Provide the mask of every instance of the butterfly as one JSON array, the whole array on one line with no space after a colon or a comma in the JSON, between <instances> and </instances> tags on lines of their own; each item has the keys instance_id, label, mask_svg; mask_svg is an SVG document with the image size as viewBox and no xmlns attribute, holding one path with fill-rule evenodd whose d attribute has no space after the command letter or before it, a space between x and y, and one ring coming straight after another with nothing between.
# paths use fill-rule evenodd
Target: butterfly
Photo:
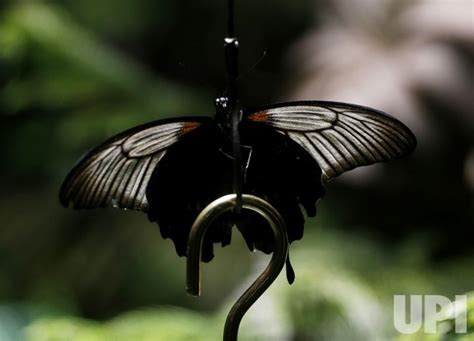
<instances>
[{"instance_id":1,"label":"butterfly","mask_svg":"<svg viewBox=\"0 0 474 341\"><path fill-rule=\"evenodd\" d=\"M178 256L185 256L189 231L197 215L211 202L219 197L233 192L232 151L235 142L231 133L231 116L228 109L228 98L221 98L216 101L216 113L214 117L188 117L160 120L136 127L114 136L85 155L74 167L65 180L60 191L60 200L63 205L79 209L110 207L146 212L150 221L158 223L162 237L173 239ZM316 216L316 201L325 195L324 185L333 178L354 168L399 158L411 152L416 146L416 137L405 125L393 117L380 111L358 105L320 101L301 101L284 103L239 111L238 126L240 141L242 180L242 191L263 198L280 212L286 223L289 242L302 239L305 222L301 206L309 217ZM267 253L273 252L273 234L263 218L251 211L227 213L212 224L203 243L202 260L208 263L213 257L213 243L221 243L223 247L231 242L231 227L236 225L251 251L257 249ZM295 278L288 257L287 274L290 284Z\"/></svg>"}]
</instances>

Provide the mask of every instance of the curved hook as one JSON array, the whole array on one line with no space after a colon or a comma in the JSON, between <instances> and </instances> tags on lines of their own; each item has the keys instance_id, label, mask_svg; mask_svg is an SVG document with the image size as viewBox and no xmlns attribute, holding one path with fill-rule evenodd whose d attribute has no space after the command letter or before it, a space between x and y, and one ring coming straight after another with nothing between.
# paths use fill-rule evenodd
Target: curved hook
<instances>
[{"instance_id":1,"label":"curved hook","mask_svg":"<svg viewBox=\"0 0 474 341\"><path fill-rule=\"evenodd\" d=\"M230 311L227 317L224 329L224 341L237 341L238 330L242 317L255 302L268 288L280 273L285 263L288 252L288 239L286 231L286 225L283 219L277 210L266 201L256 196L244 194L242 197L243 208L252 210L258 213L267 220L274 233L275 239L274 250L269 264L262 273L237 301ZM188 241L187 260L187 291L192 295L199 296L201 292L201 280L200 264L203 240L206 230L217 217L226 212L233 209L236 204L236 194L232 194L221 197L209 204L199 215L196 219L191 229Z\"/></svg>"}]
</instances>

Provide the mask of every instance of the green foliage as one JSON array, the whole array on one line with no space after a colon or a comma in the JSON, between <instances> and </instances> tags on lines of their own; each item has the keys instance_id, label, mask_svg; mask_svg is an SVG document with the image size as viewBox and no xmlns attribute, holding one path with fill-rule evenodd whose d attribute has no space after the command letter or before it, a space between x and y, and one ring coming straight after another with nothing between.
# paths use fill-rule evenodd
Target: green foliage
<instances>
[{"instance_id":1,"label":"green foliage","mask_svg":"<svg viewBox=\"0 0 474 341\"><path fill-rule=\"evenodd\" d=\"M129 313L103 324L95 322L72 318L50 319L39 320L26 329L26 340L31 341L93 341L114 340L118 341L139 340L145 341L158 340L174 340L178 341L195 340L218 340L221 332L213 319L202 314L183 309L171 308L165 308Z\"/></svg>"},{"instance_id":2,"label":"green foliage","mask_svg":"<svg viewBox=\"0 0 474 341\"><path fill-rule=\"evenodd\" d=\"M39 74L29 82L11 83L2 97L7 108L21 110L23 105L38 103L45 105L72 105L99 97L114 96L127 96L126 101L137 100L150 111L169 112L181 111L186 108L178 98L184 98L196 108L197 97L191 91L156 77L151 76L151 72L97 39L92 32L74 23L74 19L64 11L52 5L39 2L27 2L13 7L5 13L0 38L0 50L4 51L4 58L10 62L25 55L27 46L36 51L32 63L41 63L41 67L36 70ZM20 99L25 101L21 103L11 102ZM27 91L33 88L41 91Z\"/></svg>"},{"instance_id":3,"label":"green foliage","mask_svg":"<svg viewBox=\"0 0 474 341\"><path fill-rule=\"evenodd\" d=\"M419 262L418 265L398 263L395 259L404 259L400 254L394 255L391 249L384 249L362 237L355 237L313 228L304 241L292 246L292 259L297 275L296 282L289 287L283 274L265 295L249 312L243 320L240 333L242 340L270 340L274 338L274 328L279 329L278 334L303 340L341 341L350 339L356 341L391 339L397 335L393 325L393 294L407 293L407 287L419 294L429 294L433 292L443 292L447 295L461 294L462 286L453 282L449 293L444 290L444 271L453 267L448 263L434 268L425 262ZM164 307L128 313L103 323L73 318L36 319L26 330L29 341L66 340L65 334L73 340L85 340L89 337L95 337L99 340L123 340L131 339L137 340L182 340L189 339L204 340L219 339L226 315L235 296L231 293L218 310L214 308L210 314L171 307ZM444 328L447 333L437 337L421 333L402 337L400 341L425 340L462 340L447 338L451 334ZM474 309L474 296L470 294L468 306L469 332L465 340L473 335ZM205 283L203 300L213 293L212 283ZM467 266L462 270L468 280L474 280L473 269ZM375 281L364 275L368 268L372 274ZM452 325L452 318L447 318L446 323ZM262 262L266 262L265 258L260 257ZM251 274L249 280L257 275ZM404 252L410 252L408 246ZM394 281L393 273L398 277Z\"/></svg>"}]
</instances>

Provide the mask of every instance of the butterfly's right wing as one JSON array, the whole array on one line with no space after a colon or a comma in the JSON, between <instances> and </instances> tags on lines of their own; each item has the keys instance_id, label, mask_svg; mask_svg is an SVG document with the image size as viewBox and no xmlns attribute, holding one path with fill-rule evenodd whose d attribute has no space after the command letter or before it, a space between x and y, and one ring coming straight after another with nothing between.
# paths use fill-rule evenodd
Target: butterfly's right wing
<instances>
[{"instance_id":1,"label":"butterfly's right wing","mask_svg":"<svg viewBox=\"0 0 474 341\"><path fill-rule=\"evenodd\" d=\"M270 126L300 145L316 160L323 172L322 179L325 182L347 171L358 167L386 161L404 156L411 152L416 147L416 139L413 133L402 123L390 115L374 109L357 105L344 103L317 101L302 101L274 105L247 112L243 119Z\"/></svg>"},{"instance_id":2,"label":"butterfly's right wing","mask_svg":"<svg viewBox=\"0 0 474 341\"><path fill-rule=\"evenodd\" d=\"M116 208L148 211L148 205L146 194L146 190L150 177L169 147L185 135L210 119L201 117L192 117L157 121L130 129L111 138L84 156L69 173L60 190L60 201L65 206L71 206L77 209L85 209L111 206Z\"/></svg>"}]
</instances>

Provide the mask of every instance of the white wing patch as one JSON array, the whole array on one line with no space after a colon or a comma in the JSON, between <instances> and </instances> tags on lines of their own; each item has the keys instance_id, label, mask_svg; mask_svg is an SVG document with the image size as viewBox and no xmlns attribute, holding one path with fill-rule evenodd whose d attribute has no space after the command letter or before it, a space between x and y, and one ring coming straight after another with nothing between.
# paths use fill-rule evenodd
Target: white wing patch
<instances>
[{"instance_id":1,"label":"white wing patch","mask_svg":"<svg viewBox=\"0 0 474 341\"><path fill-rule=\"evenodd\" d=\"M329 102L300 102L295 104L289 103L257 111L248 116L249 120L264 123L283 133L304 148L319 164L323 173L323 180L327 181L347 171L357 167L398 158L409 153L416 146L416 139L411 131L402 123L387 114L368 108L349 104Z\"/></svg>"},{"instance_id":2,"label":"white wing patch","mask_svg":"<svg viewBox=\"0 0 474 341\"><path fill-rule=\"evenodd\" d=\"M131 157L138 157L155 153L167 147L177 141L177 140L183 127L183 122L177 122L164 125L157 129L157 127L152 127L136 133L125 139L122 146L123 151Z\"/></svg>"},{"instance_id":3,"label":"white wing patch","mask_svg":"<svg viewBox=\"0 0 474 341\"><path fill-rule=\"evenodd\" d=\"M160 124L158 121L156 125L148 125L135 128L130 131L115 136L88 154L75 166L66 179L61 189L60 196L61 202L66 206L71 205L77 209L113 206L118 208L147 211L148 207L146 196L146 189L153 171L165 154L167 148L179 140L182 135L198 127L201 123L193 122L176 122Z\"/></svg>"}]
</instances>

